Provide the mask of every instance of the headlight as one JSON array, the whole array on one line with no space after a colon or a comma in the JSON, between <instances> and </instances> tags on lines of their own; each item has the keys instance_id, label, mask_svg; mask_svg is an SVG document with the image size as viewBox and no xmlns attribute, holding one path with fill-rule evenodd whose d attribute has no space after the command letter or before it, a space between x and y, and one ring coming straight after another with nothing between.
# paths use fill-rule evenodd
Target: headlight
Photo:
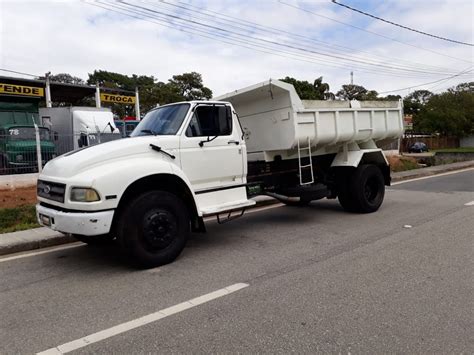
<instances>
[{"instance_id":1,"label":"headlight","mask_svg":"<svg viewBox=\"0 0 474 355\"><path fill-rule=\"evenodd\" d=\"M20 162L23 161L23 155L19 154L17 155L16 156L16 161Z\"/></svg>"},{"instance_id":2,"label":"headlight","mask_svg":"<svg viewBox=\"0 0 474 355\"><path fill-rule=\"evenodd\" d=\"M84 202L90 202L99 201L100 199L99 195L96 190L95 190L91 188L72 188L71 193L71 201Z\"/></svg>"}]
</instances>

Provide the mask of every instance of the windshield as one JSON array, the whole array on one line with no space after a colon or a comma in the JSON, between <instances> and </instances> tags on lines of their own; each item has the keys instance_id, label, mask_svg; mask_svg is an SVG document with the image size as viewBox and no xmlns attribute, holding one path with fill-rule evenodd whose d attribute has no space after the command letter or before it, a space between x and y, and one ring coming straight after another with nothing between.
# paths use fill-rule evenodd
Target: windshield
<instances>
[{"instance_id":1,"label":"windshield","mask_svg":"<svg viewBox=\"0 0 474 355\"><path fill-rule=\"evenodd\" d=\"M10 140L35 140L36 138L35 131L34 127L12 127L7 130L7 134ZM39 128L40 140L50 140L50 131L45 128Z\"/></svg>"},{"instance_id":2,"label":"windshield","mask_svg":"<svg viewBox=\"0 0 474 355\"><path fill-rule=\"evenodd\" d=\"M180 127L190 107L190 104L176 104L174 105L164 106L149 112L144 117L133 131L130 136L133 137L153 134L154 135L175 135Z\"/></svg>"}]
</instances>

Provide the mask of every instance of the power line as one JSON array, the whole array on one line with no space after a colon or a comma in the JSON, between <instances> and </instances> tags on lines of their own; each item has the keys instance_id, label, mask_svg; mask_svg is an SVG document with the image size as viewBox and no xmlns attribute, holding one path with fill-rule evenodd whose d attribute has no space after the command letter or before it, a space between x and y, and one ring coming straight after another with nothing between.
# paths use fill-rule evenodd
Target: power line
<instances>
[{"instance_id":1,"label":"power line","mask_svg":"<svg viewBox=\"0 0 474 355\"><path fill-rule=\"evenodd\" d=\"M286 3L281 0L279 0L279 3L311 14L346 26L378 36L404 45L419 49L433 53L442 56L461 61L468 63L471 63L471 61L462 59L431 50L430 49L415 45L386 36L354 25L340 21L318 13L309 10L301 7Z\"/></svg>"},{"instance_id":2,"label":"power line","mask_svg":"<svg viewBox=\"0 0 474 355\"><path fill-rule=\"evenodd\" d=\"M197 21L191 21L173 14L174 17L169 18L163 13L145 8L146 12L137 8L134 6L123 1L118 2L106 2L96 1L96 3L86 3L133 18L156 24L186 33L218 41L224 43L238 46L256 51L314 64L317 62L326 62L328 66L343 67L334 60L332 61L324 60L320 58L316 59L308 54L303 54L285 50L272 48L268 43L263 44L250 40L249 35L237 34L241 37L237 38L228 34L221 33L220 29L216 31L216 28L210 28L206 24L199 23L200 27L193 25ZM384 76L388 75L392 76L407 77L408 73L395 73L389 69L384 69L378 68L377 72L367 70L358 70L362 72L372 73L380 76ZM106 6L97 5L97 2L101 4ZM430 73L438 75L438 73Z\"/></svg>"},{"instance_id":3,"label":"power line","mask_svg":"<svg viewBox=\"0 0 474 355\"><path fill-rule=\"evenodd\" d=\"M330 50L340 52L347 55L347 50L354 52L366 53L379 58L394 60L395 58L391 57L378 55L370 52L359 49L349 47L323 41L310 37L294 33L273 27L261 25L257 23L237 18L221 12L214 11L178 1L175 3L169 3L163 0L161 0L159 4L175 7L185 12L198 13L207 16L212 16L213 24L217 21L236 24L241 28L247 29L251 26L250 30L261 31L269 34L282 36L283 35L297 38L307 43L309 42L318 44L318 45L331 48ZM405 62L412 65L404 65L405 67L426 68L434 68L431 70L447 70L444 68L418 63L396 58L398 62ZM361 57L356 54L355 57L362 59L371 60L371 58L367 58ZM158 5L151 5L156 8Z\"/></svg>"},{"instance_id":4,"label":"power line","mask_svg":"<svg viewBox=\"0 0 474 355\"><path fill-rule=\"evenodd\" d=\"M425 70L412 69L388 65L380 63L373 63L348 57L347 55L345 56L329 54L309 49L302 47L297 44L289 44L265 38L259 38L253 37L252 39L266 45L287 48L312 55L327 57L351 64L357 63L370 66L376 66L379 71L382 69L392 71L428 74L441 74L440 72L436 72ZM149 16L151 14L161 16L165 16L175 21L183 21L188 25L190 24L213 31L225 32L230 35L240 37L248 42L248 34L245 34L219 26L202 23L193 19L185 18L181 17L176 14L171 14L151 9L146 7L133 4L122 0L117 2L134 10L138 9L141 11L145 11ZM110 7L115 5L108 3ZM443 73L447 75L451 73Z\"/></svg>"},{"instance_id":5,"label":"power line","mask_svg":"<svg viewBox=\"0 0 474 355\"><path fill-rule=\"evenodd\" d=\"M434 88L445 85L445 84L450 81L455 77L451 78L450 78L443 82L437 84L428 88L427 90L432 91ZM438 91L441 89L438 89L434 91ZM447 88L449 88L450 85L446 87Z\"/></svg>"},{"instance_id":6,"label":"power line","mask_svg":"<svg viewBox=\"0 0 474 355\"><path fill-rule=\"evenodd\" d=\"M28 76L35 77L39 77L39 75L35 75L21 72L5 69L4 68L0 68L0 72L1 71L12 73Z\"/></svg>"},{"instance_id":7,"label":"power line","mask_svg":"<svg viewBox=\"0 0 474 355\"><path fill-rule=\"evenodd\" d=\"M402 91L414 88L432 84L441 82L449 80L462 75L468 73L472 72L472 66L471 66L456 74L449 77L421 84L407 87L399 89L382 92L378 93L380 94L384 94L389 93ZM435 87L439 85L434 86Z\"/></svg>"},{"instance_id":8,"label":"power line","mask_svg":"<svg viewBox=\"0 0 474 355\"><path fill-rule=\"evenodd\" d=\"M474 46L474 44L459 41L436 35L431 34L423 31L418 30L390 21L368 13L358 9L349 6L338 2L336 0L332 0L333 3L342 7L346 8L350 10L378 20L398 27L430 37L454 43L459 44L470 46Z\"/></svg>"}]
</instances>

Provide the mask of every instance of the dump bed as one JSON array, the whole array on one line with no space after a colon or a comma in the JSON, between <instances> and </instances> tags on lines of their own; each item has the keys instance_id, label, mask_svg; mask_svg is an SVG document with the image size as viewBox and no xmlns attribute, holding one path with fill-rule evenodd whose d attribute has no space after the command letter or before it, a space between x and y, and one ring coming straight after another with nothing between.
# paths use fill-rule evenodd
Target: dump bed
<instances>
[{"instance_id":1,"label":"dump bed","mask_svg":"<svg viewBox=\"0 0 474 355\"><path fill-rule=\"evenodd\" d=\"M238 115L246 137L247 149L249 153L258 152L270 153L287 151L283 158L291 156L299 144L304 146L311 145L314 154L321 154L331 151L336 151L346 144L354 143L375 142L383 140L397 139L403 133L403 114L401 101L331 101L301 100L292 85L276 80L270 80L220 96L215 99L232 103Z\"/></svg>"}]
</instances>

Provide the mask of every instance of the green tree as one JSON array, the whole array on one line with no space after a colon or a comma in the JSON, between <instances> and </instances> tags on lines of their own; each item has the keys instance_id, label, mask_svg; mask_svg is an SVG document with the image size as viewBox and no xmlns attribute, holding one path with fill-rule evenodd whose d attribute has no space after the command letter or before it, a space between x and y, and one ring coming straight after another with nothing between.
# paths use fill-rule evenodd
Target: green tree
<instances>
[{"instance_id":1,"label":"green tree","mask_svg":"<svg viewBox=\"0 0 474 355\"><path fill-rule=\"evenodd\" d=\"M173 92L174 91L185 100L189 101L191 100L210 99L212 96L212 91L208 88L203 85L202 75L196 72L192 72L188 73L184 73L180 75L175 75L170 79L168 84Z\"/></svg>"},{"instance_id":2,"label":"green tree","mask_svg":"<svg viewBox=\"0 0 474 355\"><path fill-rule=\"evenodd\" d=\"M377 91L373 90L369 90L363 95L362 100L379 100Z\"/></svg>"},{"instance_id":3,"label":"green tree","mask_svg":"<svg viewBox=\"0 0 474 355\"><path fill-rule=\"evenodd\" d=\"M70 84L81 85L85 85L86 83L83 79L75 76L73 76L67 73L59 73L54 75L50 75L50 81L55 82Z\"/></svg>"},{"instance_id":4,"label":"green tree","mask_svg":"<svg viewBox=\"0 0 474 355\"><path fill-rule=\"evenodd\" d=\"M294 78L288 76L283 79L279 79L282 81L293 85L299 97L303 100L323 100L334 99L334 94L330 92L329 84L323 82L323 77L320 77L314 80L313 84L307 81L302 80L298 80Z\"/></svg>"},{"instance_id":5,"label":"green tree","mask_svg":"<svg viewBox=\"0 0 474 355\"><path fill-rule=\"evenodd\" d=\"M153 76L135 75L129 76L122 74L100 70L95 70L89 77L88 82L91 86L97 83L101 86L113 89L120 89L133 91L138 87L140 98L140 104L141 112L145 113L156 106L178 101L209 99L212 97L212 91L203 85L202 76L198 72L185 73L173 76L167 83L156 80ZM129 105L111 104L112 110L120 117L127 115L134 115L134 105Z\"/></svg>"},{"instance_id":6,"label":"green tree","mask_svg":"<svg viewBox=\"0 0 474 355\"><path fill-rule=\"evenodd\" d=\"M405 113L414 115L414 117L419 113L424 106L430 99L433 95L433 93L427 90L417 90L406 96L403 100L404 106L404 111Z\"/></svg>"},{"instance_id":7,"label":"green tree","mask_svg":"<svg viewBox=\"0 0 474 355\"><path fill-rule=\"evenodd\" d=\"M339 99L344 100L365 100L369 91L364 87L359 85L351 84L345 84L347 85L342 85L342 88L337 92L335 96ZM370 91L370 99L373 99L374 93L376 98L377 94L375 91Z\"/></svg>"},{"instance_id":8,"label":"green tree","mask_svg":"<svg viewBox=\"0 0 474 355\"><path fill-rule=\"evenodd\" d=\"M415 124L418 130L434 133L439 133L443 135L462 137L467 135L474 134L474 91L465 89L470 85L458 86L455 88L451 89L446 92L436 95L432 95L416 116Z\"/></svg>"},{"instance_id":9,"label":"green tree","mask_svg":"<svg viewBox=\"0 0 474 355\"><path fill-rule=\"evenodd\" d=\"M403 98L399 95L388 95L384 97L383 96L382 100L389 101L397 101Z\"/></svg>"}]
</instances>

